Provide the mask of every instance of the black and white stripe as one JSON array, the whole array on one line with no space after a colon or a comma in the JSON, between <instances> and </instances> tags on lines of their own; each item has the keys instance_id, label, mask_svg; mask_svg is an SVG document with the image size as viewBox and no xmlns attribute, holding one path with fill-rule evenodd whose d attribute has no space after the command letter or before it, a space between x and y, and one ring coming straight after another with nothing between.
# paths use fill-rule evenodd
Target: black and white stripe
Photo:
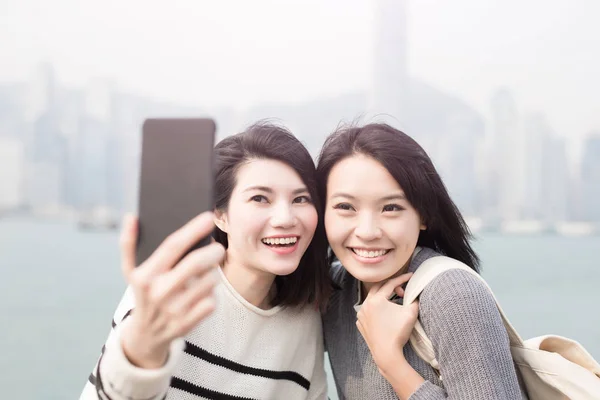
<instances>
[{"instance_id":1,"label":"black and white stripe","mask_svg":"<svg viewBox=\"0 0 600 400\"><path fill-rule=\"evenodd\" d=\"M310 382L301 375L293 371L276 371L252 367L241 364L211 353L191 343L186 341L186 345L185 352L197 358L202 359L212 364L237 372L244 374L277 380L286 380L294 382L303 387L304 389L309 390L310 386Z\"/></svg>"},{"instance_id":2,"label":"black and white stripe","mask_svg":"<svg viewBox=\"0 0 600 400\"><path fill-rule=\"evenodd\" d=\"M308 391L310 388L310 381L297 372L291 371L277 371L253 367L242 364L211 353L192 343L186 341L185 353L216 366L222 367L241 374L276 380L284 380L292 382L300 386ZM255 400L248 397L242 397L224 393L200 386L174 376L171 380L170 387L181 390L194 395L211 400ZM104 391L103 383L99 371L99 367L106 348L105 344L101 351L101 355L96 370L89 375L88 380L96 389L99 398L105 400L112 400ZM121 321L130 316L133 309L131 309L126 312ZM111 326L114 331L117 324L113 318Z\"/></svg>"},{"instance_id":3,"label":"black and white stripe","mask_svg":"<svg viewBox=\"0 0 600 400\"><path fill-rule=\"evenodd\" d=\"M125 400L130 396L145 397L156 393L152 399L165 398L190 400L194 398L212 400L256 400L268 398L284 398L292 400L323 398L326 393L326 380L323 369L323 352L320 315L316 309L277 308L269 310L259 310L246 302L228 283L221 272L223 283L214 290L220 305L211 316L187 334L185 340L179 339L171 344L172 355L163 369L147 374L129 366L122 354L112 352L112 346L116 344L119 327L122 321L132 314L135 302L132 291L128 288L115 312L110 333L94 371L88 378L81 399L90 400ZM125 379L129 374L132 380Z\"/></svg>"},{"instance_id":4,"label":"black and white stripe","mask_svg":"<svg viewBox=\"0 0 600 400\"><path fill-rule=\"evenodd\" d=\"M211 353L203 349L198 346L186 341L185 353L216 366L224 368L245 375L276 380L283 380L293 382L308 391L310 387L310 381L298 373L293 371L277 371L253 367L236 362ZM233 395L194 384L178 377L174 376L171 381L170 387L204 398L212 400L255 400L252 398Z\"/></svg>"},{"instance_id":5,"label":"black and white stripe","mask_svg":"<svg viewBox=\"0 0 600 400\"><path fill-rule=\"evenodd\" d=\"M93 370L89 375L88 380L96 389L99 398L105 400L113 400L105 393L102 380L100 375L99 366L101 362L106 349L106 345L103 345L101 351L100 357L95 370L96 374L95 375ZM127 311L122 318L121 322L131 315L133 308ZM117 325L113 317L111 323L111 327L113 331Z\"/></svg>"}]
</instances>

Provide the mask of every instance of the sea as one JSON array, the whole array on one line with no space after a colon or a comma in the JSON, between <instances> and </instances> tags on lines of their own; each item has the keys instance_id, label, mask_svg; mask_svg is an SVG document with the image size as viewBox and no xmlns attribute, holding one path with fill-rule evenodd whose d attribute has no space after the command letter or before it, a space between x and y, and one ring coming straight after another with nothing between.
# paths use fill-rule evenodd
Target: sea
<instances>
[{"instance_id":1,"label":"sea","mask_svg":"<svg viewBox=\"0 0 600 400\"><path fill-rule=\"evenodd\" d=\"M27 217L5 217L0 219L0 379L3 399L31 400L77 399L94 365L111 326L112 314L125 288L119 265L118 231L81 231L72 223L40 220ZM488 233L476 238L475 247L482 259L482 272L512 323L524 338L552 333L569 337L580 342L596 359L600 361L600 264L598 257L600 250L600 237L569 238L554 235L526 236L507 236ZM329 388L331 399L337 399L330 373Z\"/></svg>"}]
</instances>

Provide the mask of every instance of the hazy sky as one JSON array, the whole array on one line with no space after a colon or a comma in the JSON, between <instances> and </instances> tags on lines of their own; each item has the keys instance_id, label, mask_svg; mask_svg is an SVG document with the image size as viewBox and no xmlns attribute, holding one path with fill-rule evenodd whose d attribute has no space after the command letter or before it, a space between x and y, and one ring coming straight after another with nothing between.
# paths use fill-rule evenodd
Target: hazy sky
<instances>
[{"instance_id":1,"label":"hazy sky","mask_svg":"<svg viewBox=\"0 0 600 400\"><path fill-rule=\"evenodd\" d=\"M69 85L82 86L92 77L112 77L124 90L194 105L226 104L243 107L265 101L291 102L367 89L370 83L374 0L173 0L168 3L137 0L91 2L76 0L0 0L0 82L29 79L37 62L47 60L55 64L59 79ZM489 100L495 88L505 85L512 89L521 111L543 111L560 134L574 137L600 126L600 2L596 0L413 0L408 5L409 73L463 99L485 114L489 112Z\"/></svg>"}]
</instances>

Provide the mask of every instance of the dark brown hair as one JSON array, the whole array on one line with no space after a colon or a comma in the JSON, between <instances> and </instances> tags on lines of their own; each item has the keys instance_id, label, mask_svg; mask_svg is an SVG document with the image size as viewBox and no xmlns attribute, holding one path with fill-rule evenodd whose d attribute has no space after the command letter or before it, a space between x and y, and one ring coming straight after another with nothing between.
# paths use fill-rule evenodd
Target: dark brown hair
<instances>
[{"instance_id":1,"label":"dark brown hair","mask_svg":"<svg viewBox=\"0 0 600 400\"><path fill-rule=\"evenodd\" d=\"M476 271L479 271L479 258L470 244L472 237L467 225L457 207L451 199L441 178L428 155L420 145L408 135L386 124L372 123L361 127L353 126L339 128L327 138L320 154L317 169L318 187L323 203L326 202L327 181L331 170L341 160L356 154L361 154L372 158L382 164L398 183L403 190L406 198L416 210L428 229L420 231L417 245L431 248L447 256L458 260L466 264Z\"/></svg>"},{"instance_id":2,"label":"dark brown hair","mask_svg":"<svg viewBox=\"0 0 600 400\"><path fill-rule=\"evenodd\" d=\"M283 162L296 171L307 188L318 215L318 224L312 240L301 259L298 267L292 274L275 277L276 293L271 305L294 306L303 306L308 304L323 305L330 287L327 257L327 244L323 222L323 210L317 189L315 164L309 152L299 140L284 127L262 121L254 124L242 132L225 138L215 146L215 209L226 211L235 185L237 172L242 165L252 159L270 159ZM227 249L228 245L227 234L216 227L213 237Z\"/></svg>"}]
</instances>

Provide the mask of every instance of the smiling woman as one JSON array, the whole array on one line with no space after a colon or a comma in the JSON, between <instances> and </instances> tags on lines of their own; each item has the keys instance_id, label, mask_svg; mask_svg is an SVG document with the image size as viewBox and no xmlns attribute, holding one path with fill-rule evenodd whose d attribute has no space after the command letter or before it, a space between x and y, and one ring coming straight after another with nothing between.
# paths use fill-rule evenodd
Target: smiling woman
<instances>
[{"instance_id":1,"label":"smiling woman","mask_svg":"<svg viewBox=\"0 0 600 400\"><path fill-rule=\"evenodd\" d=\"M239 134L225 138L216 147L215 212L199 216L168 238L143 264L136 268L132 259L137 231L134 221L127 222L123 237L123 268L129 287L115 314L111 333L100 358L82 394L81 399L182 399L199 398L222 399L290 399L313 400L326 398L326 379L324 370L322 328L319 310L329 287L321 206L316 188L315 166L310 154L290 132L280 126L258 123ZM216 242L184 256L187 250L216 226L214 237Z\"/></svg>"},{"instance_id":2,"label":"smiling woman","mask_svg":"<svg viewBox=\"0 0 600 400\"><path fill-rule=\"evenodd\" d=\"M299 174L289 164L273 159L263 159L257 154L249 157L236 168L227 168L228 171L235 171L236 184L227 205L217 204L216 217L217 232L215 237L228 247L227 256L222 269L231 282L235 281L246 287L258 285L272 286L274 282L280 286L280 290L274 290L273 298L261 299L261 306L277 305L283 302L293 305L315 296L313 288L302 287L300 273L313 271L313 276L318 278L319 272L313 269L319 265L300 261L310 244L317 226L318 215L309 191ZM217 180L217 191L221 183L229 179L220 176ZM265 148L269 148L277 143L265 143ZM303 270L294 275L300 264ZM313 252L307 252L309 258Z\"/></svg>"},{"instance_id":3,"label":"smiling woman","mask_svg":"<svg viewBox=\"0 0 600 400\"><path fill-rule=\"evenodd\" d=\"M342 160L333 167L329 175L328 185L336 190L328 198L328 211L325 216L329 241L336 256L345 260L344 267L355 277L364 283L365 289L369 290L372 283L382 281L401 271L398 266L404 266L411 256L419 238L420 232L426 228L419 214L412 206L395 180L379 162L370 157L361 154ZM368 182L377 182L370 191L364 191L364 185ZM353 180L344 178L353 175Z\"/></svg>"},{"instance_id":4,"label":"smiling woman","mask_svg":"<svg viewBox=\"0 0 600 400\"><path fill-rule=\"evenodd\" d=\"M441 254L457 259L477 271L479 260L469 242L470 232L426 152L409 136L385 124L371 124L361 127L341 128L326 140L320 155L318 168L319 190L325 205L325 227L330 245L339 262L335 263L332 273L337 288L331 297L324 318L325 342L340 399L358 399L399 398L403 400L462 399L521 399L521 393L509 346L508 337L492 295L483 283L465 271L449 271L439 276L421 293L420 302L405 306L395 303L404 293L403 286L424 261ZM441 374L419 357L407 341L418 317L433 343Z\"/></svg>"}]
</instances>

